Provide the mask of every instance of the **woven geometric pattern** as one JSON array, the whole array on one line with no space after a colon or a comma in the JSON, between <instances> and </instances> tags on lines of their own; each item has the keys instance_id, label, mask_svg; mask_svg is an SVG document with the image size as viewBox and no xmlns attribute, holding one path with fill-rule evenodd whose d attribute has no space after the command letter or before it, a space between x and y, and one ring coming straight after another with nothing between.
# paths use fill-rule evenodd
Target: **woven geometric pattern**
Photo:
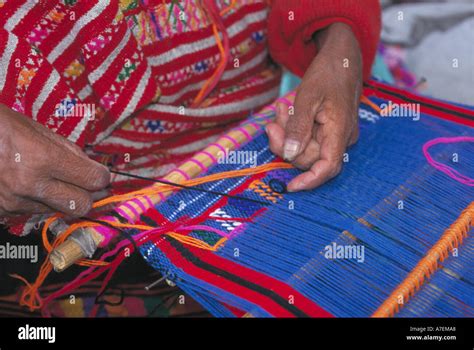
<instances>
[{"instance_id":1,"label":"woven geometric pattern","mask_svg":"<svg viewBox=\"0 0 474 350\"><path fill-rule=\"evenodd\" d=\"M213 182L201 186L206 189L247 198L228 197L182 189L144 215L158 217L162 223L171 222L205 226L188 234L206 243L216 250L195 248L165 235L141 247L141 253L147 261L201 303L216 316L240 315L234 308L255 316L314 315L304 306L307 298L334 316L368 317L380 306L474 198L474 189L451 179L428 164L421 150L423 145L432 138L472 135L470 128L424 114L419 119L380 117L375 120L361 119L361 134L358 144L350 149L342 174L327 184L313 191L284 194L285 186L299 171L295 169L281 169L262 174ZM409 302L401 300L403 307L397 316L474 316L473 257L474 241L471 236L444 262L442 267ZM431 151L432 157L464 174L474 174L474 146L471 142L435 146ZM261 134L238 150L256 154L258 165L275 161L275 156L269 151L266 135ZM207 174L214 174L249 166L241 164L215 164ZM263 276L283 283L290 288L277 295L272 295L274 283L257 281ZM361 105L361 115L372 113L369 106ZM373 103L382 104L384 100L373 98ZM459 161L452 162L453 154L457 154Z\"/></svg>"}]
</instances>

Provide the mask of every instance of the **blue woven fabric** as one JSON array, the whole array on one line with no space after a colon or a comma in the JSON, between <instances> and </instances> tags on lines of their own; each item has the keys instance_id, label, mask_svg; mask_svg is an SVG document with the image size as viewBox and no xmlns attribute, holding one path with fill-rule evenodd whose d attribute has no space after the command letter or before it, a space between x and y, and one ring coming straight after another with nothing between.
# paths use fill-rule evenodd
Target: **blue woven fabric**
<instances>
[{"instance_id":1,"label":"blue woven fabric","mask_svg":"<svg viewBox=\"0 0 474 350\"><path fill-rule=\"evenodd\" d=\"M471 129L423 114L418 122L407 118L379 118L366 107L361 107L360 138L358 143L348 151L349 160L338 177L316 190L297 193L287 193L275 205L251 189L245 189L240 195L269 203L268 210L253 223L231 227L215 220L206 220L203 224L222 230L238 232L221 247L216 254L285 282L335 316L370 316L474 198L474 189L458 183L430 166L422 154L422 144L434 138L473 134ZM401 311L397 316L474 316L474 283L473 240L469 239L458 251L459 256L449 258L443 267ZM216 289L175 268L157 248L151 245L141 247L141 252L150 265L164 273L172 273L180 287L193 296L216 316L229 316L229 311L221 306L223 302L262 317L268 316L265 311L237 297ZM172 201L159 204L157 209L172 222L183 216L198 217L220 199L219 195L183 190L173 195ZM464 174L474 174L474 144L463 143L435 146L430 151L434 158L445 163ZM264 206L256 203L232 199L220 210L230 217L248 217ZM353 258L328 259L324 252L330 245L364 247L363 262ZM275 158L268 149L266 136L262 134L240 150L258 152L258 164L268 163ZM247 178L217 181L202 187L226 193L241 185ZM261 181L268 186L273 178L286 183L300 171L294 169L269 172ZM221 237L213 232L194 232L193 236L213 244ZM210 169L211 174L245 167L244 165L218 164ZM458 156L458 162L451 161L455 152ZM185 206L176 206L182 201Z\"/></svg>"}]
</instances>

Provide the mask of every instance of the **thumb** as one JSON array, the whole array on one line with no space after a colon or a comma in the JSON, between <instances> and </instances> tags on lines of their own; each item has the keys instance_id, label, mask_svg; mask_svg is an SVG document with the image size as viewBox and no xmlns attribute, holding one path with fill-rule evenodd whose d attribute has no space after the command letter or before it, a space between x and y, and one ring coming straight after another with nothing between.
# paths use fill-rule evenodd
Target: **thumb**
<instances>
[{"instance_id":1,"label":"thumb","mask_svg":"<svg viewBox=\"0 0 474 350\"><path fill-rule=\"evenodd\" d=\"M313 133L314 121L314 110L315 112L314 104L311 100L297 95L295 100L294 115L290 115L285 128L285 138L283 150L283 158L286 160L291 161L303 153L310 141Z\"/></svg>"}]
</instances>

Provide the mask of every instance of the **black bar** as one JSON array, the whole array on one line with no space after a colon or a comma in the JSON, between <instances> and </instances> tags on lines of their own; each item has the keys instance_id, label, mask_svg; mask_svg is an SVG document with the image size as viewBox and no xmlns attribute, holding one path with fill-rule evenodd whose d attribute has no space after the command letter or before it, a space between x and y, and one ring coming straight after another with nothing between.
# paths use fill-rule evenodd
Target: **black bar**
<instances>
[{"instance_id":1,"label":"black bar","mask_svg":"<svg viewBox=\"0 0 474 350\"><path fill-rule=\"evenodd\" d=\"M203 348L218 344L221 349L238 346L244 349L252 349L260 342L263 349L267 349L276 342L280 348L286 347L290 350L303 348L316 349L350 349L367 348L386 349L390 348L399 349L441 348L448 349L474 349L474 319L450 319L428 318L406 319L253 319L174 318L148 319L127 318L91 319L10 319L2 318L0 322L0 350L11 350L35 348L40 349L109 349L113 348L120 349L132 346L137 350L145 345L149 348L175 347L184 348L186 340L191 342L189 346ZM47 340L19 340L20 330L24 336L27 329L32 337L42 333L48 339L46 329L32 331L33 327L54 327L54 343Z\"/></svg>"}]
</instances>

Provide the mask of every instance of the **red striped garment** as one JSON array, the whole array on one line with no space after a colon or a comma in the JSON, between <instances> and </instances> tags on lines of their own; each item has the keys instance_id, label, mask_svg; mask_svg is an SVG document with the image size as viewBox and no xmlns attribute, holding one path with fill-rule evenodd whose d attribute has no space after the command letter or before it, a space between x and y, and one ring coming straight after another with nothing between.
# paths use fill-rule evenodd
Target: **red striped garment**
<instances>
[{"instance_id":1,"label":"red striped garment","mask_svg":"<svg viewBox=\"0 0 474 350\"><path fill-rule=\"evenodd\" d=\"M92 158L143 176L159 178L243 118L274 100L278 96L282 66L301 76L316 54L316 48L311 39L314 32L334 22L344 22L350 25L359 41L364 60L364 75L368 76L375 51L380 28L380 8L377 0L272 0L233 0L110 0L92 1L70 0L0 0L0 103L35 120L84 148ZM228 55L217 83L198 104L193 103L206 82L217 73L223 58L218 43L228 44ZM118 176L113 179L119 192L127 189L128 179ZM26 226L15 230L17 234L27 233L40 218L29 218Z\"/></svg>"}]
</instances>

